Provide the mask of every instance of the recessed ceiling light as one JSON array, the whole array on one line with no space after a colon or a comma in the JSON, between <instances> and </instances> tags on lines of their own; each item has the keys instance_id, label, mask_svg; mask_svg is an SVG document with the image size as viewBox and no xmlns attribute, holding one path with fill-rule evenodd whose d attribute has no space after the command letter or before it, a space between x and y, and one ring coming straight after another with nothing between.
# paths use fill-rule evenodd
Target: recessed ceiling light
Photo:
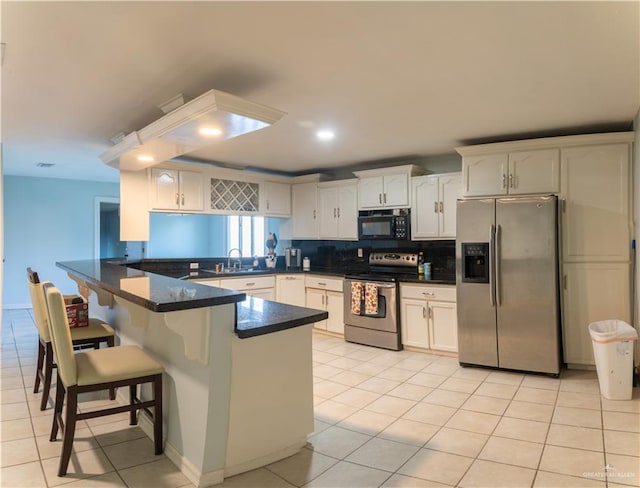
<instances>
[{"instance_id":1,"label":"recessed ceiling light","mask_svg":"<svg viewBox=\"0 0 640 488\"><path fill-rule=\"evenodd\" d=\"M154 157L150 155L139 155L138 157L137 155L137 160L141 162L152 162L154 161Z\"/></svg>"},{"instance_id":2,"label":"recessed ceiling light","mask_svg":"<svg viewBox=\"0 0 640 488\"><path fill-rule=\"evenodd\" d=\"M318 139L324 141L332 140L335 137L335 133L331 130L326 129L328 130L321 130L316 133Z\"/></svg>"},{"instance_id":3,"label":"recessed ceiling light","mask_svg":"<svg viewBox=\"0 0 640 488\"><path fill-rule=\"evenodd\" d=\"M204 136L218 136L222 134L222 130L221 130L217 128L208 127L204 127L199 129L199 134L200 134Z\"/></svg>"},{"instance_id":4,"label":"recessed ceiling light","mask_svg":"<svg viewBox=\"0 0 640 488\"><path fill-rule=\"evenodd\" d=\"M54 163L49 163L39 162L38 164L37 162L37 167L47 168L51 167L55 165Z\"/></svg>"}]
</instances>

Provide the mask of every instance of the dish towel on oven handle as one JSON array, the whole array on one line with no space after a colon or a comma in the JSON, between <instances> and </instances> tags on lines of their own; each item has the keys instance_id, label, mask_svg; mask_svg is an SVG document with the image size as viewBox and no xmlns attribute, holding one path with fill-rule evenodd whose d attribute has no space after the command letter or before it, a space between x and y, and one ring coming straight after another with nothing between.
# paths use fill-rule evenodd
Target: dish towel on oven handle
<instances>
[{"instance_id":1,"label":"dish towel on oven handle","mask_svg":"<svg viewBox=\"0 0 640 488\"><path fill-rule=\"evenodd\" d=\"M351 281L351 313L355 315L361 315L361 307L362 295L363 287L361 282L355 281Z\"/></svg>"},{"instance_id":2,"label":"dish towel on oven handle","mask_svg":"<svg viewBox=\"0 0 640 488\"><path fill-rule=\"evenodd\" d=\"M365 315L378 315L378 285L374 283L365 283Z\"/></svg>"}]
</instances>

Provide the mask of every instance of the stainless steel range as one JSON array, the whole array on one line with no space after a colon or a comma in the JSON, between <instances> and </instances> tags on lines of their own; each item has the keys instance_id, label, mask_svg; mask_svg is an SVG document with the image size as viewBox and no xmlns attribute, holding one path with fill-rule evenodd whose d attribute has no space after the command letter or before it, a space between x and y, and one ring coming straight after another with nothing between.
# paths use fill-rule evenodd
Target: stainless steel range
<instances>
[{"instance_id":1,"label":"stainless steel range","mask_svg":"<svg viewBox=\"0 0 640 488\"><path fill-rule=\"evenodd\" d=\"M417 276L419 258L418 254L384 251L371 253L369 257L369 272L346 276L344 283L344 306L345 340L357 343L394 350L402 349L400 334L399 316L398 283L400 274Z\"/></svg>"}]
</instances>

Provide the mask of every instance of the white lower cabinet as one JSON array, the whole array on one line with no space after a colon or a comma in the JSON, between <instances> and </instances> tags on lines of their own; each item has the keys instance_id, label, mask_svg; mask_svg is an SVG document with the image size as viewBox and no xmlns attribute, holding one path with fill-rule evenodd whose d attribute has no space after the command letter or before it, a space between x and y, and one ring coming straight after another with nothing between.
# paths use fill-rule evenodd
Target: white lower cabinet
<instances>
[{"instance_id":1,"label":"white lower cabinet","mask_svg":"<svg viewBox=\"0 0 640 488\"><path fill-rule=\"evenodd\" d=\"M403 345L411 347L451 352L457 352L458 348L457 333L457 315L455 286L445 285L400 284L401 314L401 337Z\"/></svg>"},{"instance_id":2,"label":"white lower cabinet","mask_svg":"<svg viewBox=\"0 0 640 488\"><path fill-rule=\"evenodd\" d=\"M276 301L287 304L297 306L304 307L306 303L305 288L305 275L301 274L293 274L289 275L276 275Z\"/></svg>"},{"instance_id":3,"label":"white lower cabinet","mask_svg":"<svg viewBox=\"0 0 640 488\"><path fill-rule=\"evenodd\" d=\"M328 319L314 324L315 328L341 334L344 334L344 308L343 279L331 278L319 275L306 275L306 307L320 310L324 310L328 312Z\"/></svg>"},{"instance_id":4,"label":"white lower cabinet","mask_svg":"<svg viewBox=\"0 0 640 488\"><path fill-rule=\"evenodd\" d=\"M275 276L248 276L243 278L226 278L221 280L220 286L223 288L244 292L249 296L270 300L275 300Z\"/></svg>"},{"instance_id":5,"label":"white lower cabinet","mask_svg":"<svg viewBox=\"0 0 640 488\"><path fill-rule=\"evenodd\" d=\"M200 280L191 280L192 282L208 286L215 287L220 287L220 280L218 279L204 279Z\"/></svg>"}]
</instances>

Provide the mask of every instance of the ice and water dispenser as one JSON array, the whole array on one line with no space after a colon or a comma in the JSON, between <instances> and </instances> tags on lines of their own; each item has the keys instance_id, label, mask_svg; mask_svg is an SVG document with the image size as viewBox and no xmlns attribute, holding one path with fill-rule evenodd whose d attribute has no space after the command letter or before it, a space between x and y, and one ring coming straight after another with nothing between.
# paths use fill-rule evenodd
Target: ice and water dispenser
<instances>
[{"instance_id":1,"label":"ice and water dispenser","mask_svg":"<svg viewBox=\"0 0 640 488\"><path fill-rule=\"evenodd\" d=\"M461 243L462 249L462 282L477 283L489 283L489 243Z\"/></svg>"}]
</instances>

